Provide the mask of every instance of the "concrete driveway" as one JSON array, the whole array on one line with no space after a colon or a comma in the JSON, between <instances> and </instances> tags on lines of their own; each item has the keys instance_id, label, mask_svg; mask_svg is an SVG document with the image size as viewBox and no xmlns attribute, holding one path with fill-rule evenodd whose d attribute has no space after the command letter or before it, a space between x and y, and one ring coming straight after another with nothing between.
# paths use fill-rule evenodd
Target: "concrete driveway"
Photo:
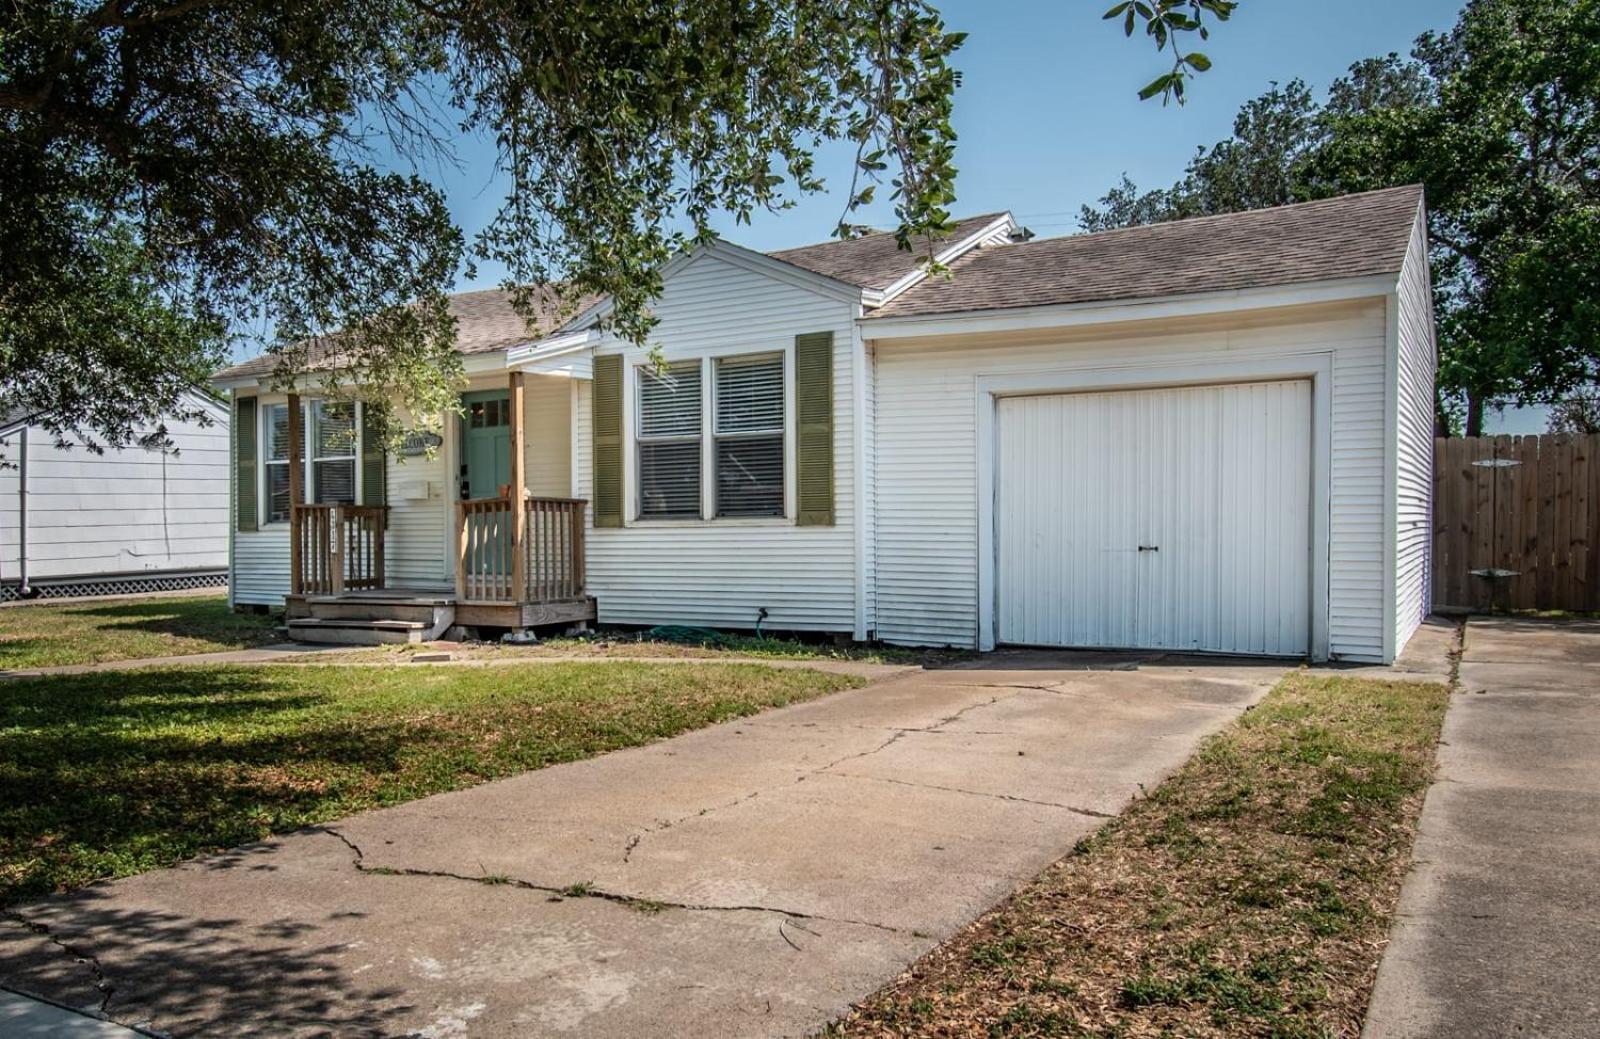
<instances>
[{"instance_id":1,"label":"concrete driveway","mask_svg":"<svg viewBox=\"0 0 1600 1039\"><path fill-rule=\"evenodd\" d=\"M352 817L338 824L23 907L0 927L0 983L176 1035L500 1036L801 1035L817 1028L1056 859L1265 693L1285 668L1268 663L1001 653L968 668L919 673L655 744Z\"/></svg>"},{"instance_id":2,"label":"concrete driveway","mask_svg":"<svg viewBox=\"0 0 1600 1039\"><path fill-rule=\"evenodd\" d=\"M1459 686L1444 723L1438 776L1427 796L1415 851L1416 866L1405 883L1390 946L1382 962L1364 1034L1367 1039L1463 1039L1522 1036L1544 1039L1589 1039L1600 1034L1600 622L1472 618L1465 631Z\"/></svg>"}]
</instances>

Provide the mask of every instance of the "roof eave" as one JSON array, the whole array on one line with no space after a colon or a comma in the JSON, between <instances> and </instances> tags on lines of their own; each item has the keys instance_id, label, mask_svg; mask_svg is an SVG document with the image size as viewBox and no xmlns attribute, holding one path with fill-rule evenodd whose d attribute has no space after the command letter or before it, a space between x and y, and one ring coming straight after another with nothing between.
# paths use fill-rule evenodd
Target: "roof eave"
<instances>
[{"instance_id":1,"label":"roof eave","mask_svg":"<svg viewBox=\"0 0 1600 1039\"><path fill-rule=\"evenodd\" d=\"M1387 296L1396 286L1400 272L1212 292L1107 301L1093 301L1025 307L991 308L927 314L868 316L858 319L864 338L876 340L1037 330L1170 318L1345 301Z\"/></svg>"}]
</instances>

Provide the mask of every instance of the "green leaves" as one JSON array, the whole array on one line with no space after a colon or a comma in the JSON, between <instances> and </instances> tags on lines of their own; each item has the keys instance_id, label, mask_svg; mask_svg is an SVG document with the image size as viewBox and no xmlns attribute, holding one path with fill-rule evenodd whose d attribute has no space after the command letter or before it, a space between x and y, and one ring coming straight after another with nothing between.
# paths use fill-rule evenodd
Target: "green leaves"
<instances>
[{"instance_id":1,"label":"green leaves","mask_svg":"<svg viewBox=\"0 0 1600 1039\"><path fill-rule=\"evenodd\" d=\"M1183 104L1186 80L1211 68L1211 61L1205 54L1195 51L1184 52L1180 46L1180 38L1186 34L1196 34L1202 41L1209 38L1209 27L1204 23L1207 16L1221 22L1228 20L1239 4L1234 0L1123 0L1104 13L1103 20L1121 19L1124 34L1130 38L1140 24L1144 24L1146 35L1152 39L1158 52L1170 50L1174 59L1172 69L1150 81L1137 93L1142 101L1160 95L1165 103L1170 100Z\"/></svg>"}]
</instances>

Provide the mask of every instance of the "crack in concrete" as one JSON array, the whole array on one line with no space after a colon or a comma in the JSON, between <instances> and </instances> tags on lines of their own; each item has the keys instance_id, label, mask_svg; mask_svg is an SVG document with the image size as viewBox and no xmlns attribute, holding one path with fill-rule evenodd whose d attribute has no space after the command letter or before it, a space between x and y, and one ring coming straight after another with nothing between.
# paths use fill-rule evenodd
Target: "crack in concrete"
<instances>
[{"instance_id":1,"label":"crack in concrete","mask_svg":"<svg viewBox=\"0 0 1600 1039\"><path fill-rule=\"evenodd\" d=\"M914 728L895 728L890 737L871 749L846 755L817 768L811 770L806 774L828 774L833 769L846 762L858 760L880 753L908 735L916 733L931 733L942 732L942 727L958 720L969 712L995 704L1011 697L994 696L985 701L968 705L943 718L927 726ZM995 686L992 688L1011 688Z\"/></svg>"},{"instance_id":2,"label":"crack in concrete","mask_svg":"<svg viewBox=\"0 0 1600 1039\"><path fill-rule=\"evenodd\" d=\"M720 913L750 912L772 914L789 921L812 921L864 927L888 933L921 937L919 932L870 920L827 916L779 907L750 904L723 905L665 900L608 891L583 883L557 887L508 876L488 875L475 876L440 870L367 866L361 848L340 831L326 826L314 828L338 839L352 854L352 865L359 873L383 876L425 877L457 880L488 886L504 886L543 893L558 901L566 899L592 899L625 906L639 911L653 913L665 909Z\"/></svg>"},{"instance_id":3,"label":"crack in concrete","mask_svg":"<svg viewBox=\"0 0 1600 1039\"><path fill-rule=\"evenodd\" d=\"M900 779L843 772L828 773L836 777L857 779L960 794L1062 809L1077 814L1100 819L1116 818L1116 814L1066 804L1023 797L1018 795L1004 794L916 782Z\"/></svg>"},{"instance_id":4,"label":"crack in concrete","mask_svg":"<svg viewBox=\"0 0 1600 1039\"><path fill-rule=\"evenodd\" d=\"M759 796L761 791L757 790L726 803L705 807L696 812L690 813L671 820L660 820L629 837L625 845L622 857L623 863L629 863L632 854L644 836L671 828L689 820L706 816L714 812L736 807Z\"/></svg>"},{"instance_id":5,"label":"crack in concrete","mask_svg":"<svg viewBox=\"0 0 1600 1039\"><path fill-rule=\"evenodd\" d=\"M99 1015L109 1020L106 1009L116 990L115 986L109 982L97 957L76 947L54 934L47 925L31 920L12 910L4 910L3 916L54 945L78 962L88 967L93 979L94 988L102 995L96 1009Z\"/></svg>"},{"instance_id":6,"label":"crack in concrete","mask_svg":"<svg viewBox=\"0 0 1600 1039\"><path fill-rule=\"evenodd\" d=\"M840 764L876 754L886 749L907 735L915 733L944 733L943 727L957 721L969 712L995 704L1011 697L993 696L986 700L963 707L929 725L918 727L894 727L876 730L890 732L888 738L876 746L867 750L846 755L820 767L808 770L797 778L796 782L802 782L807 775L828 774ZM711 813L736 807L759 796L763 791L757 790L729 802L704 808L692 813L670 820L662 820L630 836L623 847L622 860L626 865L645 836L668 829L693 819L703 817ZM985 735L1011 735L1001 731Z\"/></svg>"},{"instance_id":7,"label":"crack in concrete","mask_svg":"<svg viewBox=\"0 0 1600 1039\"><path fill-rule=\"evenodd\" d=\"M811 770L808 774L818 774L825 773L843 763L849 761L856 760L877 754L888 748L912 732L913 730L895 730L892 735L877 746L870 749L845 755L827 764ZM802 781L806 777L802 775L798 781Z\"/></svg>"}]
</instances>

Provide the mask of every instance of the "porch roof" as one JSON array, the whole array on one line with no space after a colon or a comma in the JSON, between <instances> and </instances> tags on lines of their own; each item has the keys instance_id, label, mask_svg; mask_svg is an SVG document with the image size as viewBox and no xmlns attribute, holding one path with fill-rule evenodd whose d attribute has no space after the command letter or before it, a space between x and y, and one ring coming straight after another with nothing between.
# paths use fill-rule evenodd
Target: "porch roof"
<instances>
[{"instance_id":1,"label":"porch roof","mask_svg":"<svg viewBox=\"0 0 1600 1039\"><path fill-rule=\"evenodd\" d=\"M571 317L593 305L600 297L587 295L568 300L561 297L557 288L547 287L540 290L535 302L536 310L533 321L527 321L512 306L510 296L504 289L496 288L460 293L448 297L450 310L457 322L457 352L466 355L483 354L538 340L546 336ZM269 352L222 370L213 377L221 381L273 375L280 358L278 354ZM322 371L338 368L343 359L336 336L330 336L310 344L308 360L310 369Z\"/></svg>"}]
</instances>

